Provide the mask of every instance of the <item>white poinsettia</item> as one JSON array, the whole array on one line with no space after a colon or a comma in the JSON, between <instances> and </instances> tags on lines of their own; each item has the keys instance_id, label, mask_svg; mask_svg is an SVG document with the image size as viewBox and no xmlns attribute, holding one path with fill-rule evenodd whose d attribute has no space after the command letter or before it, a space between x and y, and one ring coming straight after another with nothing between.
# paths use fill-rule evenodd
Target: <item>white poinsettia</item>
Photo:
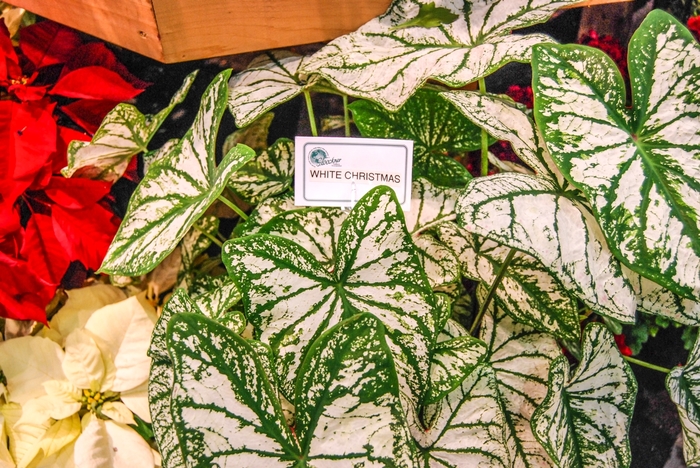
<instances>
[{"instance_id":1,"label":"white poinsettia","mask_svg":"<svg viewBox=\"0 0 700 468\"><path fill-rule=\"evenodd\" d=\"M10 438L11 453L18 467L48 466L61 460L62 466L133 468L154 467L154 456L149 444L127 425L135 423L134 414L150 423L150 418L145 390L150 366L150 358L146 355L156 318L155 311L145 298L144 293L113 304L107 305L79 318L63 317L64 327L50 339L31 336L0 343L0 367L5 373L10 403L2 408L6 429ZM75 307L76 314L81 314L85 308Z\"/></svg>"}]
</instances>

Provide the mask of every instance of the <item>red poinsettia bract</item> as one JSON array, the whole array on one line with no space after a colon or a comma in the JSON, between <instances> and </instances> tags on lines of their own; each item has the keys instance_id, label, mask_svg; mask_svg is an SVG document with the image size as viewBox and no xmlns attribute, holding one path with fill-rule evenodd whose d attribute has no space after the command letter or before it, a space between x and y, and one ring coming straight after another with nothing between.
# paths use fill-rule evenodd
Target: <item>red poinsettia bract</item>
<instances>
[{"instance_id":1,"label":"red poinsettia bract","mask_svg":"<svg viewBox=\"0 0 700 468\"><path fill-rule=\"evenodd\" d=\"M108 111L120 102L131 99L141 93L147 84L135 78L102 42L86 42L74 31L48 20L20 30L19 48L13 46L6 28L0 22L0 316L16 319L46 321L45 309L73 262L79 262L90 271L99 267L119 224L107 201L111 185L106 182L79 178L65 179L59 172L67 164L66 149L71 140L89 140ZM63 125L69 119L75 124L71 127Z\"/></svg>"}]
</instances>

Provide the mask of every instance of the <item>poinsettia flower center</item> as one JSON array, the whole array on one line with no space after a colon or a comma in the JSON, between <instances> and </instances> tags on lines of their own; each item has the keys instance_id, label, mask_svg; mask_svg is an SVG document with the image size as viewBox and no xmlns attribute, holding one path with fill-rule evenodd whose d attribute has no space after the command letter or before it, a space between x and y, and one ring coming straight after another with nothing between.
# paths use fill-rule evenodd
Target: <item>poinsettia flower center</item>
<instances>
[{"instance_id":1,"label":"poinsettia flower center","mask_svg":"<svg viewBox=\"0 0 700 468\"><path fill-rule=\"evenodd\" d=\"M89 389L83 389L82 392L81 401L82 405L81 410L87 410L100 416L102 407L106 402L118 400L120 395L117 393L109 391L102 392Z\"/></svg>"}]
</instances>

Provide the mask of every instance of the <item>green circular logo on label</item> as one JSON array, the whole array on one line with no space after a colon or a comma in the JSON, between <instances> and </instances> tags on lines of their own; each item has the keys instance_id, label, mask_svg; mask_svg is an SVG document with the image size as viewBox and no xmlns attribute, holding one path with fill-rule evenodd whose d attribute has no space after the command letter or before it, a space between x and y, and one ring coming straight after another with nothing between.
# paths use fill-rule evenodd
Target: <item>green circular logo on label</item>
<instances>
[{"instance_id":1,"label":"green circular logo on label","mask_svg":"<svg viewBox=\"0 0 700 468\"><path fill-rule=\"evenodd\" d=\"M313 166L320 166L325 165L328 158L328 154L325 149L319 147L311 150L308 157L310 162Z\"/></svg>"}]
</instances>

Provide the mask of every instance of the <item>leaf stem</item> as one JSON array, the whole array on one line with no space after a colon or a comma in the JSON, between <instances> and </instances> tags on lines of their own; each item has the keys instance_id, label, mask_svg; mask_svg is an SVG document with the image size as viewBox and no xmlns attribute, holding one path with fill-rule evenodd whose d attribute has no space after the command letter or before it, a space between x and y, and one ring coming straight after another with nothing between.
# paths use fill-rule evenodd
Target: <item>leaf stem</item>
<instances>
[{"instance_id":1,"label":"leaf stem","mask_svg":"<svg viewBox=\"0 0 700 468\"><path fill-rule=\"evenodd\" d=\"M205 231L200 228L195 224L192 227L201 234L208 238L210 240L219 247L221 248L224 244L218 239L216 237Z\"/></svg>"},{"instance_id":2,"label":"leaf stem","mask_svg":"<svg viewBox=\"0 0 700 468\"><path fill-rule=\"evenodd\" d=\"M308 90L305 90L304 93L309 118L310 122L312 136L317 137L318 133L315 120L315 116L312 103L310 94Z\"/></svg>"},{"instance_id":3,"label":"leaf stem","mask_svg":"<svg viewBox=\"0 0 700 468\"><path fill-rule=\"evenodd\" d=\"M349 115L348 100L348 96L344 94L342 97L343 98L345 129L345 134L346 138L351 136L350 121Z\"/></svg>"},{"instance_id":4,"label":"leaf stem","mask_svg":"<svg viewBox=\"0 0 700 468\"><path fill-rule=\"evenodd\" d=\"M237 206L232 202L223 196L221 194L218 198L219 202L220 201L230 208L236 213L244 220L248 220L248 216Z\"/></svg>"},{"instance_id":5,"label":"leaf stem","mask_svg":"<svg viewBox=\"0 0 700 468\"><path fill-rule=\"evenodd\" d=\"M482 319L492 300L498 287L501 283L508 267L512 261L516 252L516 249L511 249L501 265L496 277L490 287L486 298L481 306L477 315L469 331L470 335L473 335Z\"/></svg>"},{"instance_id":6,"label":"leaf stem","mask_svg":"<svg viewBox=\"0 0 700 468\"><path fill-rule=\"evenodd\" d=\"M632 357L623 355L623 359L629 362L649 369L657 371L668 374L673 370L663 367L659 366L636 359Z\"/></svg>"},{"instance_id":7,"label":"leaf stem","mask_svg":"<svg viewBox=\"0 0 700 468\"><path fill-rule=\"evenodd\" d=\"M488 158L488 134L482 127L481 132L481 165L480 176L488 176L488 167L489 163ZM478 79L478 85L481 95L486 94L485 78Z\"/></svg>"}]
</instances>

